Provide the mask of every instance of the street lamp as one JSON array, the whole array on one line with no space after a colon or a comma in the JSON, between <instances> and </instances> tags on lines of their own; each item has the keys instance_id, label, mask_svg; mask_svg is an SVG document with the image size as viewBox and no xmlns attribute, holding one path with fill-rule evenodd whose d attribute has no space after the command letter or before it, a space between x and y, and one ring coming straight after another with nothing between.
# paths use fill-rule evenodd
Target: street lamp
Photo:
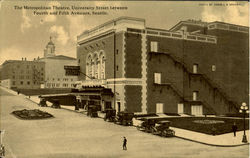
<instances>
[{"instance_id":1,"label":"street lamp","mask_svg":"<svg viewBox=\"0 0 250 158\"><path fill-rule=\"evenodd\" d=\"M239 112L242 113L243 113L244 121L244 133L242 141L243 143L247 143L247 138L245 132L245 114L248 113L249 113L247 105L245 102L243 102L241 107L240 108Z\"/></svg>"}]
</instances>

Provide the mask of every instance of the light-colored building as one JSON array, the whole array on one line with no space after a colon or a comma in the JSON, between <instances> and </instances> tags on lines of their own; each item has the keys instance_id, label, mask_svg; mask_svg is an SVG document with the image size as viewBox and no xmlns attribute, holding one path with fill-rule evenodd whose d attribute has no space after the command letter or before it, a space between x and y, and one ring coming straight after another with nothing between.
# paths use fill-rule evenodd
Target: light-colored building
<instances>
[{"instance_id":1,"label":"light-colored building","mask_svg":"<svg viewBox=\"0 0 250 158\"><path fill-rule=\"evenodd\" d=\"M45 50L44 51L44 57L38 60L46 62L45 63L45 83L44 88L73 88L74 86L74 84L77 80L77 76L69 76L65 75L64 65L65 66L77 66L77 60L74 58L62 55L56 55L55 52L55 46L50 37L50 40L46 46Z\"/></svg>"}]
</instances>

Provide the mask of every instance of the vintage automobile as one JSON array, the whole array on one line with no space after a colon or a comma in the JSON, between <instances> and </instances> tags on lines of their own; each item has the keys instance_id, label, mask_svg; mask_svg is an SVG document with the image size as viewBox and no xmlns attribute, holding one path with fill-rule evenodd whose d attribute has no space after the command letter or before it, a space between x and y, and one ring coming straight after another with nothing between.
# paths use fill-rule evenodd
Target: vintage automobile
<instances>
[{"instance_id":1,"label":"vintage automobile","mask_svg":"<svg viewBox=\"0 0 250 158\"><path fill-rule=\"evenodd\" d=\"M60 109L61 108L60 103L58 99L54 99L50 102L52 102L52 106L50 107L55 108L59 108Z\"/></svg>"},{"instance_id":2,"label":"vintage automobile","mask_svg":"<svg viewBox=\"0 0 250 158\"><path fill-rule=\"evenodd\" d=\"M122 111L123 112L118 112L115 118L114 123L126 126L129 125L133 125L133 121L132 120L134 116L134 113L133 113Z\"/></svg>"},{"instance_id":3,"label":"vintage automobile","mask_svg":"<svg viewBox=\"0 0 250 158\"><path fill-rule=\"evenodd\" d=\"M151 129L150 128L152 134L159 135L165 137L171 137L175 136L175 131L169 128L171 123L172 122L168 121L164 120L166 121L160 121L155 124L155 126L152 126Z\"/></svg>"},{"instance_id":4,"label":"vintage automobile","mask_svg":"<svg viewBox=\"0 0 250 158\"><path fill-rule=\"evenodd\" d=\"M153 118L139 118L141 119L137 119L141 121L141 125L140 123L137 127L138 130L147 132L151 132L153 130L151 130L155 125L157 121L157 119Z\"/></svg>"},{"instance_id":5,"label":"vintage automobile","mask_svg":"<svg viewBox=\"0 0 250 158\"><path fill-rule=\"evenodd\" d=\"M94 117L98 117L98 113L97 112L99 109L99 105L88 105L87 108L87 116Z\"/></svg>"},{"instance_id":6,"label":"vintage automobile","mask_svg":"<svg viewBox=\"0 0 250 158\"><path fill-rule=\"evenodd\" d=\"M104 121L107 121L114 122L116 115L116 110L114 109L105 109L104 113L105 111Z\"/></svg>"},{"instance_id":7,"label":"vintage automobile","mask_svg":"<svg viewBox=\"0 0 250 158\"><path fill-rule=\"evenodd\" d=\"M44 98L40 98L40 101L38 105L42 107L47 107L47 104L45 99Z\"/></svg>"}]
</instances>

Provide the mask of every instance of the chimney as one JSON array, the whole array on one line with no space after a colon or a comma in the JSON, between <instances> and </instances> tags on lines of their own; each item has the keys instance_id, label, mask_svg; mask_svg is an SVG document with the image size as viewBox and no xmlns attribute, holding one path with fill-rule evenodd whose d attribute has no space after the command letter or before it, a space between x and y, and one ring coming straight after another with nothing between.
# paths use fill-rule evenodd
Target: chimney
<instances>
[{"instance_id":1,"label":"chimney","mask_svg":"<svg viewBox=\"0 0 250 158\"><path fill-rule=\"evenodd\" d=\"M37 59L38 60L41 58L38 56Z\"/></svg>"},{"instance_id":2,"label":"chimney","mask_svg":"<svg viewBox=\"0 0 250 158\"><path fill-rule=\"evenodd\" d=\"M23 58L22 56L22 60L23 62Z\"/></svg>"},{"instance_id":3,"label":"chimney","mask_svg":"<svg viewBox=\"0 0 250 158\"><path fill-rule=\"evenodd\" d=\"M36 59L37 58L34 58L34 62Z\"/></svg>"},{"instance_id":4,"label":"chimney","mask_svg":"<svg viewBox=\"0 0 250 158\"><path fill-rule=\"evenodd\" d=\"M25 56L25 60L26 62L26 58Z\"/></svg>"}]
</instances>

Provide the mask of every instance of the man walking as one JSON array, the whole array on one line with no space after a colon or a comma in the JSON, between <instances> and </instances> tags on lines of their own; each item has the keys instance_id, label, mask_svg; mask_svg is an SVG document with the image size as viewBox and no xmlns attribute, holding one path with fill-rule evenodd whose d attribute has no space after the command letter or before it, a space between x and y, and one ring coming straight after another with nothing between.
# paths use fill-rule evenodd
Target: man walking
<instances>
[{"instance_id":1,"label":"man walking","mask_svg":"<svg viewBox=\"0 0 250 158\"><path fill-rule=\"evenodd\" d=\"M234 133L234 138L236 136L237 126L235 122L234 123L232 127L232 129Z\"/></svg>"},{"instance_id":2,"label":"man walking","mask_svg":"<svg viewBox=\"0 0 250 158\"><path fill-rule=\"evenodd\" d=\"M127 150L126 143L127 145L127 141L126 137L124 137L123 142L123 150Z\"/></svg>"}]
</instances>

